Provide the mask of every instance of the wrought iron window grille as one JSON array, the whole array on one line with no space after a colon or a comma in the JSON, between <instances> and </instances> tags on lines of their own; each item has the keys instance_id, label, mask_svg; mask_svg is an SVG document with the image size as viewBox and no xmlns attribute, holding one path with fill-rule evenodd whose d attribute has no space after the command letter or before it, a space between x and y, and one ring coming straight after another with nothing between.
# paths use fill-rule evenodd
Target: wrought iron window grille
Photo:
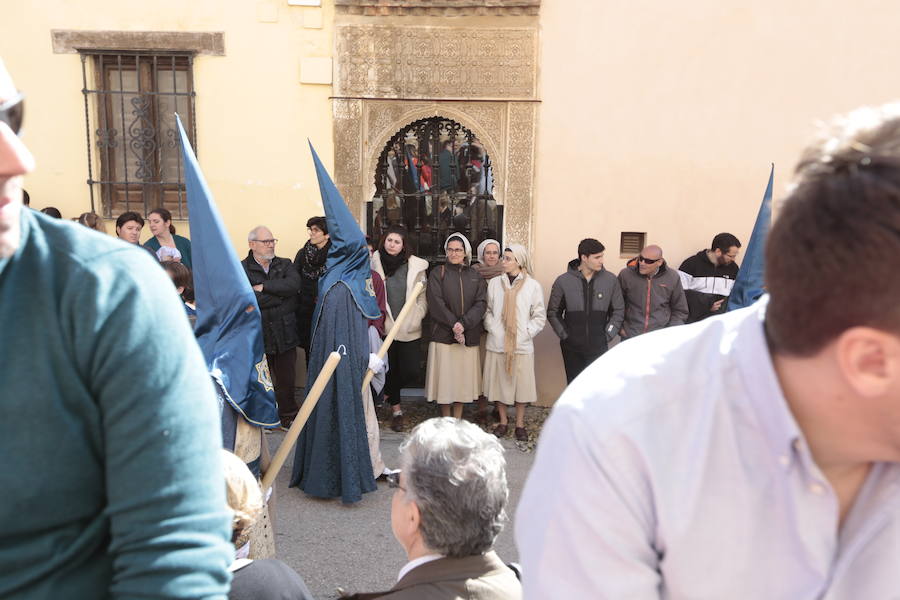
<instances>
[{"instance_id":1,"label":"wrought iron window grille","mask_svg":"<svg viewBox=\"0 0 900 600\"><path fill-rule=\"evenodd\" d=\"M196 148L196 118L193 73L193 52L130 52L89 50L81 52L88 166L88 179L92 210L110 219L128 210L145 215L156 207L166 207L176 219L187 219L187 211L181 151L174 114L181 116L192 145Z\"/></svg>"},{"instance_id":2,"label":"wrought iron window grille","mask_svg":"<svg viewBox=\"0 0 900 600\"><path fill-rule=\"evenodd\" d=\"M445 118L433 117L412 122L396 133L382 151L375 174L376 195L367 204L367 230L375 246L389 225L401 225L407 229L412 253L427 260L433 265L445 262L444 242L451 233L460 232L470 240L474 250L483 239L496 239L502 243L503 206L497 204L493 196L493 176L491 159L473 133L459 123Z\"/></svg>"}]
</instances>

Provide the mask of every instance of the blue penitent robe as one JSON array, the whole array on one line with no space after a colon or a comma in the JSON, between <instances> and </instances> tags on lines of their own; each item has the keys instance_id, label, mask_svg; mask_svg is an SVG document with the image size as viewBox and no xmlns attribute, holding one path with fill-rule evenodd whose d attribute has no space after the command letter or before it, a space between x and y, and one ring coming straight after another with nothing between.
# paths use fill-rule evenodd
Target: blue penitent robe
<instances>
[{"instance_id":1,"label":"blue penitent robe","mask_svg":"<svg viewBox=\"0 0 900 600\"><path fill-rule=\"evenodd\" d=\"M320 398L298 440L290 484L313 496L324 498L340 497L345 504L360 501L363 494L377 489L373 474L369 451L361 393L362 381L367 368L369 354L366 318L355 303L350 290L344 282L336 282L321 298L322 308L312 341L308 380L311 384L321 370L330 353L338 349L342 354L342 359Z\"/></svg>"}]
</instances>

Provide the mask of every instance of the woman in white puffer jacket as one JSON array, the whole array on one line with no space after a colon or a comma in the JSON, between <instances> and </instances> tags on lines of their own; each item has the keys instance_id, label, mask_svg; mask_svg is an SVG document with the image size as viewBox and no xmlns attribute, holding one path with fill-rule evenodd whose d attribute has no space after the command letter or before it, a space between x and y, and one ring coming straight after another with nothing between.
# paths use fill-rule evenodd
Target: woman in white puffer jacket
<instances>
[{"instance_id":1,"label":"woman in white puffer jacket","mask_svg":"<svg viewBox=\"0 0 900 600\"><path fill-rule=\"evenodd\" d=\"M499 407L500 423L493 432L500 438L508 432L507 407L516 406L516 420L515 435L517 440L524 441L528 439L524 421L525 406L536 401L536 387L534 369L534 348L532 340L545 327L546 313L541 285L532 276L527 251L522 245L512 244L503 251L504 274L490 280L487 293L488 303L484 321L487 337L483 384L484 394Z\"/></svg>"}]
</instances>

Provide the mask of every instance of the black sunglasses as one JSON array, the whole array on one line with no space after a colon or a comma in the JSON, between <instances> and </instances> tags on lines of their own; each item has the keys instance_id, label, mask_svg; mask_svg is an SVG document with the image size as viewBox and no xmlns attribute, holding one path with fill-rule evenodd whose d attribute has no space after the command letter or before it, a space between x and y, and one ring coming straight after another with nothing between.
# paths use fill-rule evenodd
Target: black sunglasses
<instances>
[{"instance_id":1,"label":"black sunglasses","mask_svg":"<svg viewBox=\"0 0 900 600\"><path fill-rule=\"evenodd\" d=\"M652 264L660 260L659 258L657 259L653 259L647 258L643 256L639 256L639 261L644 263L647 264Z\"/></svg>"},{"instance_id":2,"label":"black sunglasses","mask_svg":"<svg viewBox=\"0 0 900 600\"><path fill-rule=\"evenodd\" d=\"M20 134L24 116L24 94L18 93L17 95L0 105L0 121L5 122L16 135Z\"/></svg>"}]
</instances>

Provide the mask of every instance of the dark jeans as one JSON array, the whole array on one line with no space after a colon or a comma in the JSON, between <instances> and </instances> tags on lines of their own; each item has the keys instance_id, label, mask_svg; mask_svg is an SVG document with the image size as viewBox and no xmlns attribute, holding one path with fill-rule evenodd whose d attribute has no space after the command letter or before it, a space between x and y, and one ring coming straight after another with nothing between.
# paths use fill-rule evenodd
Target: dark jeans
<instances>
[{"instance_id":1,"label":"dark jeans","mask_svg":"<svg viewBox=\"0 0 900 600\"><path fill-rule=\"evenodd\" d=\"M593 352L584 352L572 349L562 340L560 344L567 380L567 384L572 382L586 367L604 353L602 352L597 353Z\"/></svg>"},{"instance_id":2,"label":"dark jeans","mask_svg":"<svg viewBox=\"0 0 900 600\"><path fill-rule=\"evenodd\" d=\"M295 377L296 347L282 353L276 354L266 354L270 372L274 385L279 417L282 425L288 426L298 414L298 407L295 400Z\"/></svg>"},{"instance_id":3,"label":"dark jeans","mask_svg":"<svg viewBox=\"0 0 900 600\"><path fill-rule=\"evenodd\" d=\"M400 393L402 388L412 381L416 376L420 366L421 356L421 340L402 342L395 340L388 349L388 369L384 391L385 396L393 407L399 405L401 398Z\"/></svg>"}]
</instances>

